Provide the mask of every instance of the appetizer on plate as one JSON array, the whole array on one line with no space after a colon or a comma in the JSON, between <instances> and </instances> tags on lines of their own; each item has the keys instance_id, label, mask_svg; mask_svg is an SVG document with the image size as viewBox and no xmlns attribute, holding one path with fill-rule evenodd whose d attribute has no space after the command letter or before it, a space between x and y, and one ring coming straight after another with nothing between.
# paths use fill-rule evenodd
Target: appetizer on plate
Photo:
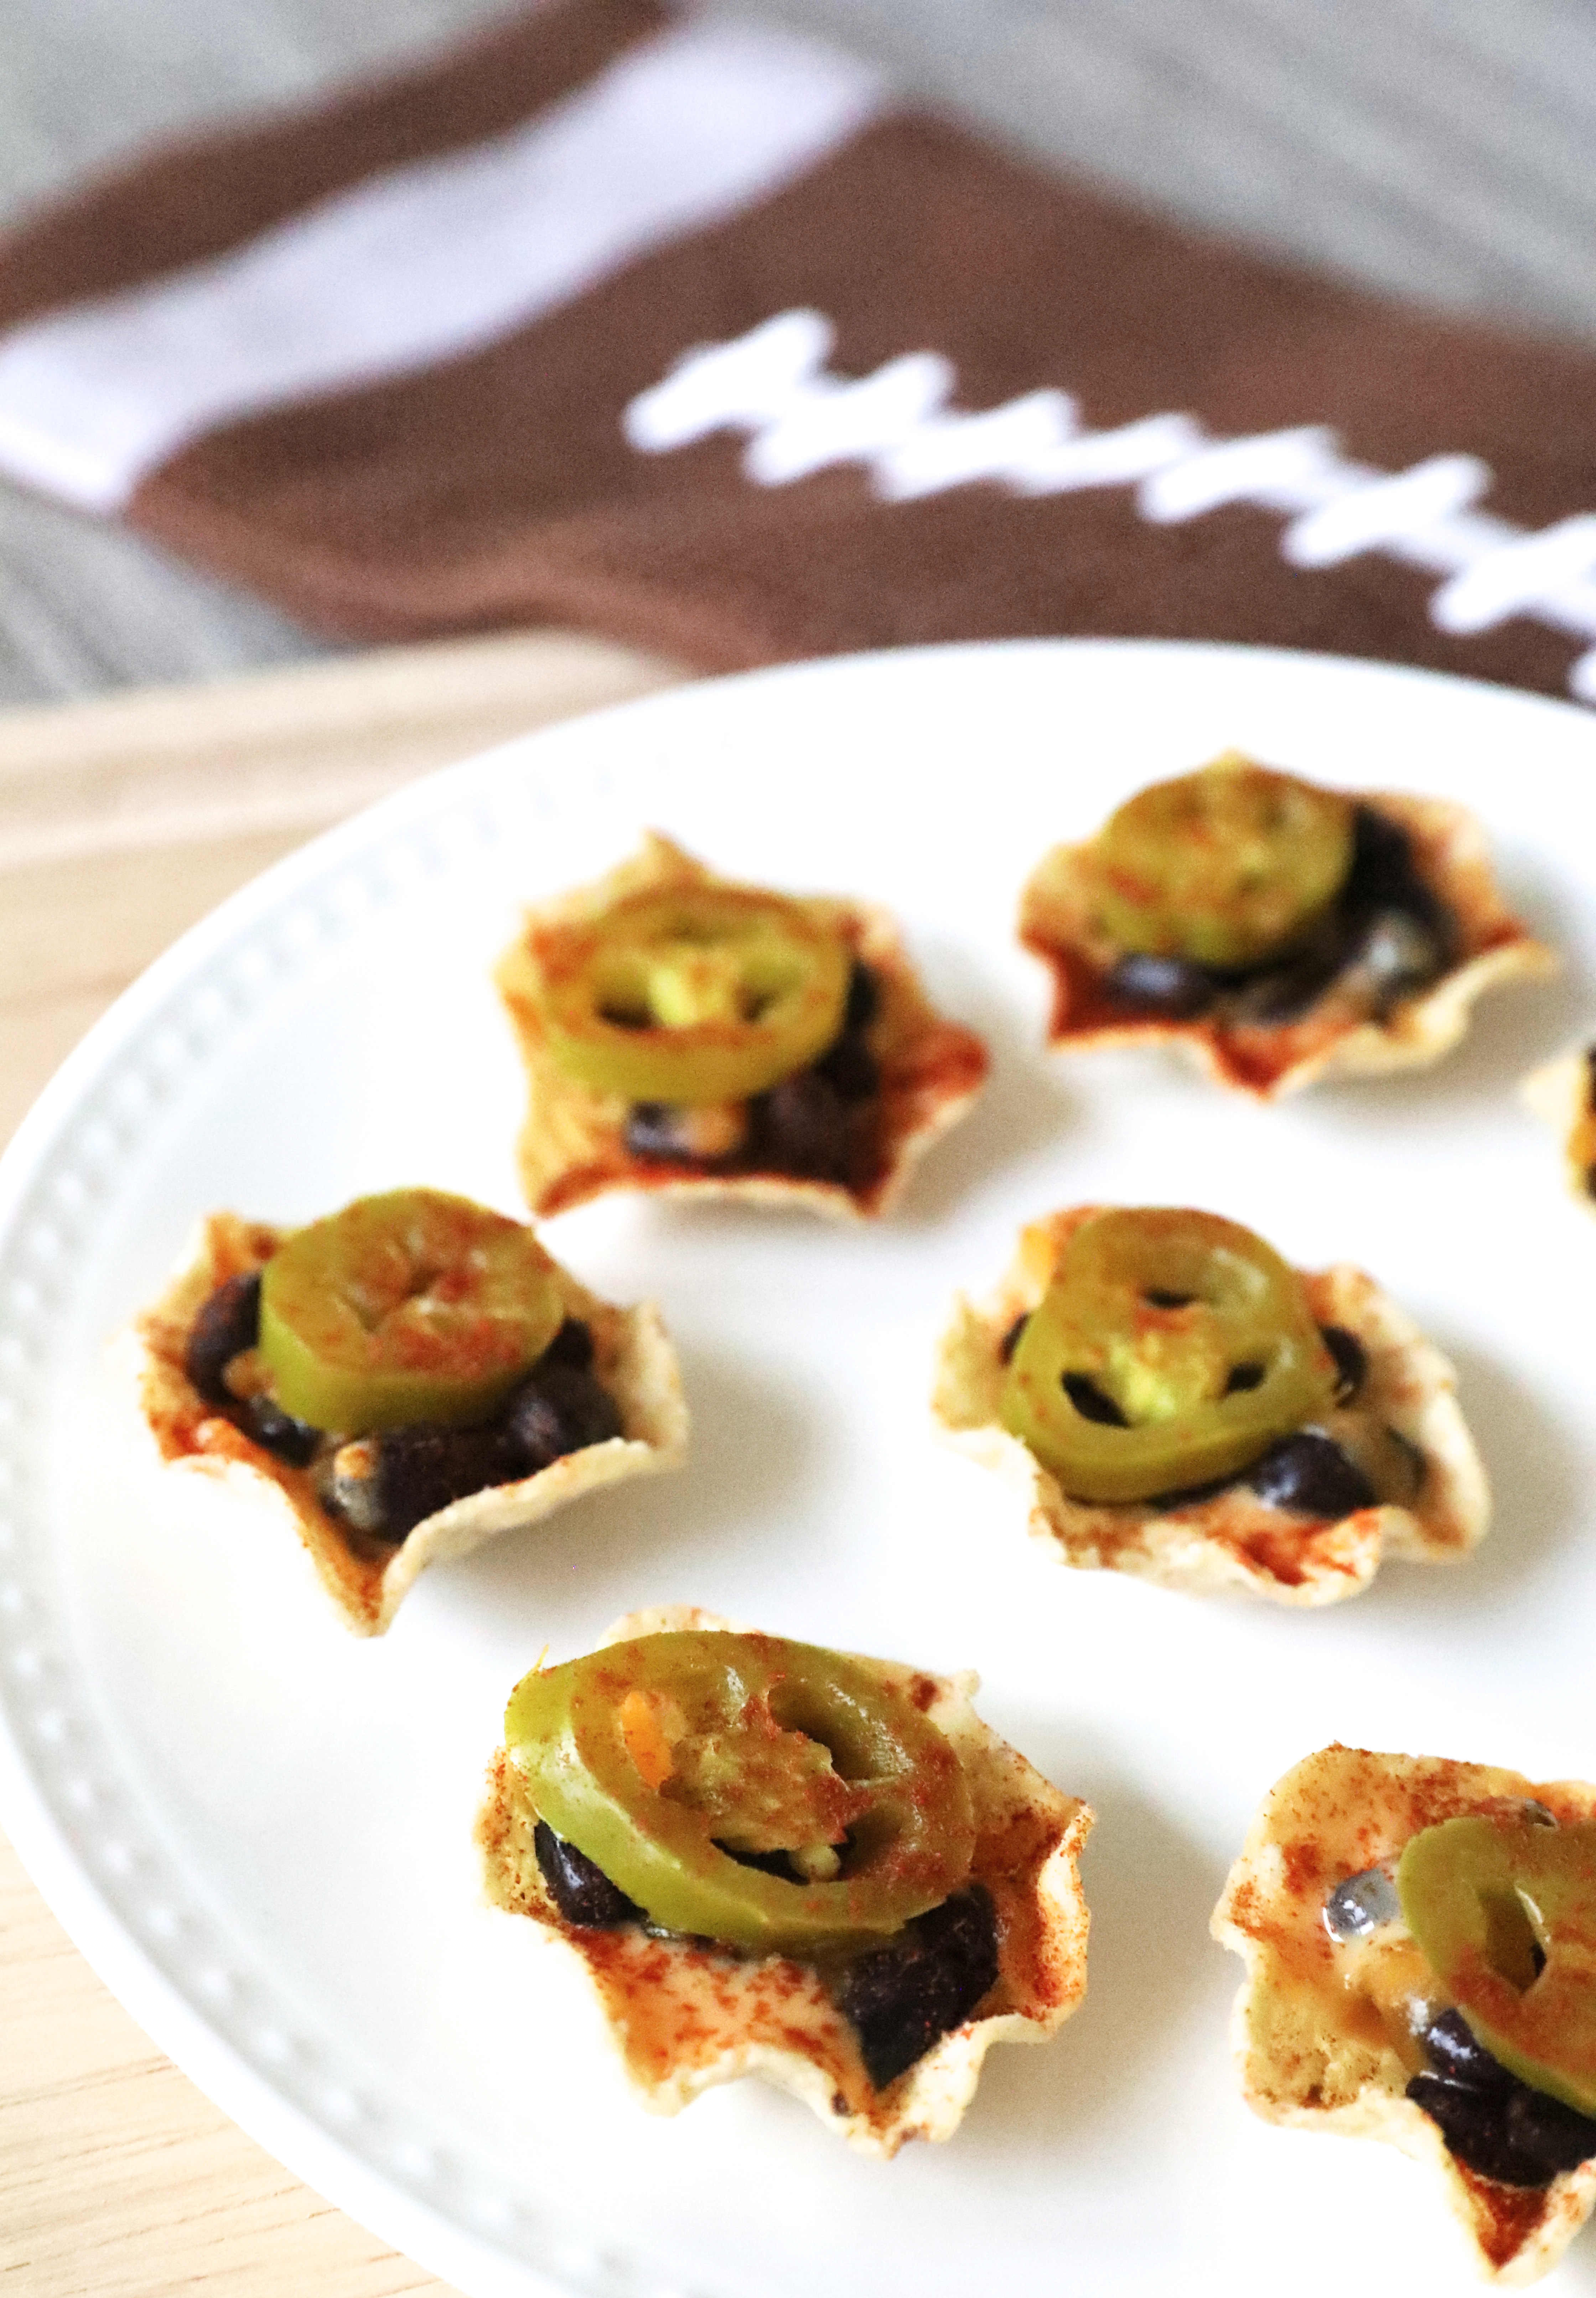
<instances>
[{"instance_id":1,"label":"appetizer on plate","mask_svg":"<svg viewBox=\"0 0 1596 2298\"><path fill-rule=\"evenodd\" d=\"M131 1328L141 1403L163 1460L213 1477L294 1524L320 1582L356 1632L382 1633L419 1570L542 1517L583 1490L678 1465L686 1452L687 1417L674 1352L653 1308L617 1309L596 1298L549 1256L526 1226L452 1194L412 1187L360 1200L310 1227L290 1231L219 1211L203 1220L197 1246L164 1295Z\"/></svg>"},{"instance_id":2,"label":"appetizer on plate","mask_svg":"<svg viewBox=\"0 0 1596 2298\"><path fill-rule=\"evenodd\" d=\"M1575 1049L1542 1066L1524 1080L1523 1095L1531 1108L1554 1128L1562 1143L1567 1182L1571 1193L1588 1208L1596 1197L1596 1046Z\"/></svg>"},{"instance_id":3,"label":"appetizer on plate","mask_svg":"<svg viewBox=\"0 0 1596 2298\"><path fill-rule=\"evenodd\" d=\"M1282 1094L1330 1072L1377 1072L1432 1062L1461 1038L1473 1002L1493 981L1552 971L1558 961L1502 904L1479 824L1455 804L1394 793L1344 793L1276 772L1230 752L1198 772L1145 788L1119 808L1092 841L1050 851L1025 887L1020 938L1050 968L1054 988L1048 1042L1054 1046L1167 1042L1195 1056L1223 1084L1262 1098Z\"/></svg>"},{"instance_id":4,"label":"appetizer on plate","mask_svg":"<svg viewBox=\"0 0 1596 2298\"><path fill-rule=\"evenodd\" d=\"M1385 1555L1425 1561L1454 1561L1484 1535L1490 1507L1484 1472L1455 1400L1452 1368L1366 1274L1344 1265L1317 1274L1294 1271L1253 1231L1203 1211L1084 1205L1028 1226L998 1289L980 1305L960 1298L939 1349L932 1412L946 1439L1017 1488L1029 1505L1029 1528L1071 1566L1116 1569L1197 1593L1241 1589L1298 1607L1334 1602L1362 1591Z\"/></svg>"},{"instance_id":5,"label":"appetizer on plate","mask_svg":"<svg viewBox=\"0 0 1596 2298\"><path fill-rule=\"evenodd\" d=\"M1212 1919L1214 1937L1244 1956L1248 1974L1236 2005L1236 2045L1246 2101L1268 2120L1387 2140L1438 2169L1487 2277L1511 2285L1530 2282L1554 2264L1596 2202L1596 1787L1575 1781L1534 1785L1517 1773L1480 1765L1331 1747L1301 1762L1266 1796Z\"/></svg>"},{"instance_id":6,"label":"appetizer on plate","mask_svg":"<svg viewBox=\"0 0 1596 2298\"><path fill-rule=\"evenodd\" d=\"M623 1618L594 1654L527 1675L515 1689L478 1827L490 1899L575 1951L595 1987L628 2075L651 2110L673 2114L707 2087L756 2072L798 2096L859 2149L889 2157L908 2138L951 2136L974 2092L985 2052L995 2040L1041 2041L1056 2029L1085 1993L1087 1918L1076 1863L1093 1814L1054 1788L975 1715L973 1674L946 1680L898 1665L746 1632L687 1607Z\"/></svg>"},{"instance_id":7,"label":"appetizer on plate","mask_svg":"<svg viewBox=\"0 0 1596 2298\"><path fill-rule=\"evenodd\" d=\"M830 897L795 898L723 880L663 838L650 834L639 853L597 882L533 911L497 971L528 1074L531 1100L518 1149L523 1186L534 1213L555 1213L619 1186L807 1203L825 1212L873 1217L886 1211L918 1156L972 1102L988 1071L982 1041L931 1009L887 913L861 903Z\"/></svg>"}]
</instances>

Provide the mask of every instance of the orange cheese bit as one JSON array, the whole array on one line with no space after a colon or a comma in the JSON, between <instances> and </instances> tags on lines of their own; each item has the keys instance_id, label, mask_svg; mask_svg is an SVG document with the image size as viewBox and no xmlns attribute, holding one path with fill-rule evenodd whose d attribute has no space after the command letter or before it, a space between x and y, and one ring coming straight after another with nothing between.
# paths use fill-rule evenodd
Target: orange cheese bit
<instances>
[{"instance_id":1,"label":"orange cheese bit","mask_svg":"<svg viewBox=\"0 0 1596 2298\"><path fill-rule=\"evenodd\" d=\"M642 1690L634 1688L626 1693L617 1710L620 1730L628 1754L645 1783L651 1789L659 1789L671 1776L674 1767L670 1746L651 1701Z\"/></svg>"}]
</instances>

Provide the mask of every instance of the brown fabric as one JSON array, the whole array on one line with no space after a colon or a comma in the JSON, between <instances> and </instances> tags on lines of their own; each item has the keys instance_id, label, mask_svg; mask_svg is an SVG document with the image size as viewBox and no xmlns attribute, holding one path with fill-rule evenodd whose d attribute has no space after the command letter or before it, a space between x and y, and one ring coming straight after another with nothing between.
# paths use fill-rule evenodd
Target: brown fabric
<instances>
[{"instance_id":1,"label":"brown fabric","mask_svg":"<svg viewBox=\"0 0 1596 2298\"><path fill-rule=\"evenodd\" d=\"M403 75L352 90L318 109L267 120L174 145L92 186L24 225L0 245L0 329L82 297L104 293L232 248L302 208L374 174L459 149L503 132L585 81L632 40L658 29L665 18L657 0L604 0L602 4L514 20Z\"/></svg>"},{"instance_id":2,"label":"brown fabric","mask_svg":"<svg viewBox=\"0 0 1596 2298\"><path fill-rule=\"evenodd\" d=\"M627 446L622 410L693 344L734 337L785 309L812 305L837 325L832 370L857 376L905 351L931 348L954 361L958 407L979 410L1046 384L1074 393L1092 429L1172 410L1196 416L1219 439L1308 423L1332 426L1345 454L1390 472L1441 451L1476 453L1496 474L1488 508L1534 529L1596 502L1596 360L1585 352L1426 316L1187 232L1002 156L952 124L894 115L765 203L636 263L563 310L482 351L413 376L242 422L181 452L141 488L131 517L178 550L331 630L378 638L547 620L583 624L717 668L856 648L952 638L1073 632L1252 641L1409 661L1561 693L1579 642L1526 618L1467 639L1442 633L1426 613L1440 577L1373 551L1318 572L1284 562L1279 515L1238 505L1164 527L1144 521L1125 485L1029 500L980 484L902 505L878 500L863 467L833 468L781 489L750 484L735 435L652 457ZM657 19L645 5L568 0L437 68L322 114L194 148L106 189L0 255L0 312L50 295L49 250L79 293L94 269L159 269L194 252L193 207L226 215L228 235L256 227L278 183L348 183L370 165L459 140L540 103Z\"/></svg>"}]
</instances>

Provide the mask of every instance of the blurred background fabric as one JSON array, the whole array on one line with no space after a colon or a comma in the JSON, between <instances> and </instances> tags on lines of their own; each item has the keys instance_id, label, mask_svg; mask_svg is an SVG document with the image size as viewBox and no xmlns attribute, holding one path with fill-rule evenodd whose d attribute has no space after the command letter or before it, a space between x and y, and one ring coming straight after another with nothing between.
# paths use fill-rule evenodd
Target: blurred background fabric
<instances>
[{"instance_id":1,"label":"blurred background fabric","mask_svg":"<svg viewBox=\"0 0 1596 2298\"><path fill-rule=\"evenodd\" d=\"M1441 309L1495 318L1589 341L1596 337L1596 15L1566 0L746 0L711 12L822 33L888 65L905 88L980 127L1015 151L1057 161L1165 211ZM0 1L0 224L160 137L308 98L343 80L410 61L505 12L492 0L205 0ZM312 655L323 645L264 606L186 569L140 539L7 490L0 493L0 704L66 696L120 683L203 676Z\"/></svg>"}]
</instances>

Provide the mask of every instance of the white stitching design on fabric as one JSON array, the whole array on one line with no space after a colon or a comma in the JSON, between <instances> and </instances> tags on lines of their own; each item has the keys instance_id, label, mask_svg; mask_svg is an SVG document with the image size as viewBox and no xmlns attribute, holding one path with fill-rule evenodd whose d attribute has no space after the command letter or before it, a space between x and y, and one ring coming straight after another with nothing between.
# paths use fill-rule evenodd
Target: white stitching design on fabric
<instances>
[{"instance_id":1,"label":"white stitching design on fabric","mask_svg":"<svg viewBox=\"0 0 1596 2298\"><path fill-rule=\"evenodd\" d=\"M111 295L54 310L0 337L0 470L91 512L119 512L145 475L194 437L264 409L407 374L472 351L571 303L629 263L735 215L814 167L872 120L883 100L876 72L839 52L771 27L688 20L626 51L582 86L500 138L378 174L292 216L233 251Z\"/></svg>"},{"instance_id":2,"label":"white stitching design on fabric","mask_svg":"<svg viewBox=\"0 0 1596 2298\"><path fill-rule=\"evenodd\" d=\"M1493 479L1489 466L1468 454L1436 455L1394 475L1341 456L1334 432L1316 426L1220 441L1184 414L1158 415L1100 433L1081 428L1077 401L1058 389L1041 389L984 411L964 414L947 406L955 378L951 362L932 352L905 355L856 380L827 372L835 331L819 312L795 309L769 319L737 340L690 350L665 379L632 400L622 418L626 439L641 452L666 453L727 429L748 434L743 469L756 484L781 486L833 465L862 462L882 499L898 502L987 480L1031 497L1105 485L1134 485L1138 515L1154 525L1179 523L1229 503L1247 503L1287 516L1280 553L1294 567L1323 568L1375 549L1445 578L1427 602L1431 622L1446 632L1468 637L1521 615L1581 638L1596 639L1596 514L1574 515L1537 533L1475 508ZM1570 666L1568 688L1578 699L1596 705L1596 646Z\"/></svg>"}]
</instances>

